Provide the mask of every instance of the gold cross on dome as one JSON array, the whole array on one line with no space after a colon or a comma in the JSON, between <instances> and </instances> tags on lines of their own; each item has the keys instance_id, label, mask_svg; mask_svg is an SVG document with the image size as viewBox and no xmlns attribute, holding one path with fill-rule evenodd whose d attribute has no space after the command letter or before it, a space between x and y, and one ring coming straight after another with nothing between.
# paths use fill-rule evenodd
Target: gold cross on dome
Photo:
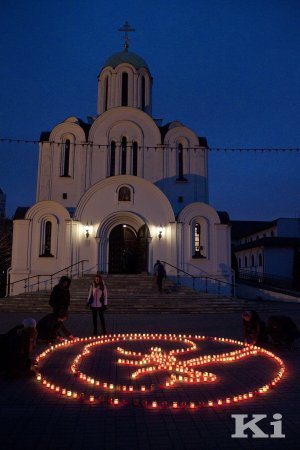
<instances>
[{"instance_id":1,"label":"gold cross on dome","mask_svg":"<svg viewBox=\"0 0 300 450\"><path fill-rule=\"evenodd\" d=\"M117 30L123 32L124 32L124 48L126 52L129 46L129 38L128 33L130 32L134 32L135 30L135 29L131 27L129 23L126 21L122 27Z\"/></svg>"}]
</instances>

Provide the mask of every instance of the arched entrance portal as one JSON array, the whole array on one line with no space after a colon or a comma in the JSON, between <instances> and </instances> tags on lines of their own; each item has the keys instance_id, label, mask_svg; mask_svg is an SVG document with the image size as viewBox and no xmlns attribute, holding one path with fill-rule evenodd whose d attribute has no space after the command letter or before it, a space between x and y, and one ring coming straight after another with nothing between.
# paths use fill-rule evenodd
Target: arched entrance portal
<instances>
[{"instance_id":1,"label":"arched entrance portal","mask_svg":"<svg viewBox=\"0 0 300 450\"><path fill-rule=\"evenodd\" d=\"M115 226L110 233L109 238L109 273L136 273L147 272L148 262L148 245L149 231L147 225L143 225L136 233L136 230L130 226L125 224Z\"/></svg>"}]
</instances>

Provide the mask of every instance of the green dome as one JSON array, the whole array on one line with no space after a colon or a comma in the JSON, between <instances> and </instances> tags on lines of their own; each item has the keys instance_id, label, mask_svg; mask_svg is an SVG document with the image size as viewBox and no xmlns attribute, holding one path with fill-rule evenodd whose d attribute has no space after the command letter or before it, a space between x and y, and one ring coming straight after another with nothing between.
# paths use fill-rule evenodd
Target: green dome
<instances>
[{"instance_id":1,"label":"green dome","mask_svg":"<svg viewBox=\"0 0 300 450\"><path fill-rule=\"evenodd\" d=\"M141 68L145 68L149 70L147 63L138 55L132 52L124 51L122 51L114 54L107 59L103 67L103 68L109 66L114 68L120 64L125 63L131 64L133 66L137 69Z\"/></svg>"}]
</instances>

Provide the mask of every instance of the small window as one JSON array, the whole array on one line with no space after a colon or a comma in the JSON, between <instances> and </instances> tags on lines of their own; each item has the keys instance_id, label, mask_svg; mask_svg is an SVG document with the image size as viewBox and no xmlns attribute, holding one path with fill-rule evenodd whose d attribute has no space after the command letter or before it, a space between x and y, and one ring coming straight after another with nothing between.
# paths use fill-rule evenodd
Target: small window
<instances>
[{"instance_id":1,"label":"small window","mask_svg":"<svg viewBox=\"0 0 300 450\"><path fill-rule=\"evenodd\" d=\"M178 174L177 181L187 181L185 177L184 179L183 159L183 145L180 143L179 142L177 149L177 168Z\"/></svg>"},{"instance_id":2,"label":"small window","mask_svg":"<svg viewBox=\"0 0 300 450\"><path fill-rule=\"evenodd\" d=\"M111 143L110 154L110 176L114 176L115 174L115 156L116 144L113 140Z\"/></svg>"},{"instance_id":3,"label":"small window","mask_svg":"<svg viewBox=\"0 0 300 450\"><path fill-rule=\"evenodd\" d=\"M62 176L67 177L71 176L70 175L69 171L70 169L70 147L71 143L69 139L67 139L64 144L63 153L63 159Z\"/></svg>"},{"instance_id":4,"label":"small window","mask_svg":"<svg viewBox=\"0 0 300 450\"><path fill-rule=\"evenodd\" d=\"M258 261L259 259L258 264L260 267L263 265L263 258L261 252L259 255Z\"/></svg>"},{"instance_id":5,"label":"small window","mask_svg":"<svg viewBox=\"0 0 300 450\"><path fill-rule=\"evenodd\" d=\"M247 268L248 266L248 259L246 255L244 258L244 267Z\"/></svg>"},{"instance_id":6,"label":"small window","mask_svg":"<svg viewBox=\"0 0 300 450\"><path fill-rule=\"evenodd\" d=\"M241 268L242 266L241 259L239 256L238 261L238 267Z\"/></svg>"},{"instance_id":7,"label":"small window","mask_svg":"<svg viewBox=\"0 0 300 450\"><path fill-rule=\"evenodd\" d=\"M104 110L107 111L108 107L108 77L106 77L104 81Z\"/></svg>"},{"instance_id":8,"label":"small window","mask_svg":"<svg viewBox=\"0 0 300 450\"><path fill-rule=\"evenodd\" d=\"M125 186L124 186L120 188L118 194L118 200L121 201L131 201L131 192L129 188Z\"/></svg>"},{"instance_id":9,"label":"small window","mask_svg":"<svg viewBox=\"0 0 300 450\"><path fill-rule=\"evenodd\" d=\"M141 106L143 111L145 111L146 99L146 87L145 78L146 77L142 76L141 85Z\"/></svg>"},{"instance_id":10,"label":"small window","mask_svg":"<svg viewBox=\"0 0 300 450\"><path fill-rule=\"evenodd\" d=\"M42 233L42 237L41 254L40 256L51 257L53 256L51 252L52 229L52 225L51 221L46 221L43 225Z\"/></svg>"},{"instance_id":11,"label":"small window","mask_svg":"<svg viewBox=\"0 0 300 450\"><path fill-rule=\"evenodd\" d=\"M128 106L128 74L125 72L123 72L122 75L122 106Z\"/></svg>"},{"instance_id":12,"label":"small window","mask_svg":"<svg viewBox=\"0 0 300 450\"><path fill-rule=\"evenodd\" d=\"M126 168L127 150L127 141L126 137L123 137L121 143L121 174L126 174Z\"/></svg>"},{"instance_id":13,"label":"small window","mask_svg":"<svg viewBox=\"0 0 300 450\"><path fill-rule=\"evenodd\" d=\"M254 255L251 255L251 265L253 268L255 264L254 261Z\"/></svg>"},{"instance_id":14,"label":"small window","mask_svg":"<svg viewBox=\"0 0 300 450\"><path fill-rule=\"evenodd\" d=\"M137 176L137 170L138 152L138 146L137 142L133 142L132 149L132 175Z\"/></svg>"}]
</instances>

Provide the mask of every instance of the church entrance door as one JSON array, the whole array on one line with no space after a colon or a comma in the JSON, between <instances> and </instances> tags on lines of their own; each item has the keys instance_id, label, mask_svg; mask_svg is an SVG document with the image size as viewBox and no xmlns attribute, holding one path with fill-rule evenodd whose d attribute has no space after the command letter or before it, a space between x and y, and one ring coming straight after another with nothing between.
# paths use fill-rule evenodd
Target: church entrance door
<instances>
[{"instance_id":1,"label":"church entrance door","mask_svg":"<svg viewBox=\"0 0 300 450\"><path fill-rule=\"evenodd\" d=\"M145 225L141 227L137 234L129 225L118 225L110 232L109 241L109 273L140 273L147 270L148 252L148 227Z\"/></svg>"}]
</instances>

